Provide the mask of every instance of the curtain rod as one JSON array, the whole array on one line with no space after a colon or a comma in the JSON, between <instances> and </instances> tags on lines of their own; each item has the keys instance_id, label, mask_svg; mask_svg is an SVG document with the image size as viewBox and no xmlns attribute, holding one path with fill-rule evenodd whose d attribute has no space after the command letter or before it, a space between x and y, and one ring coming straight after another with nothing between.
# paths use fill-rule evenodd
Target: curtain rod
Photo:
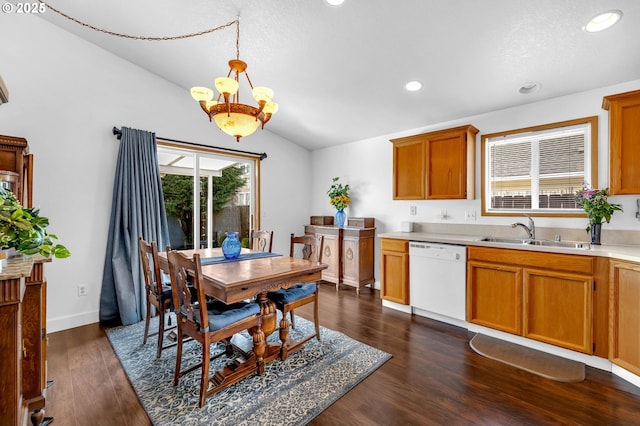
<instances>
[{"instance_id":1,"label":"curtain rod","mask_svg":"<svg viewBox=\"0 0 640 426\"><path fill-rule=\"evenodd\" d=\"M194 146L214 149L229 152L252 155L253 156L259 157L260 160L263 160L267 158L267 154L263 152L264 153L259 153L228 148L223 147L219 147L196 143L161 137L156 138L165 141L172 142ZM122 135L122 130L114 126L112 131L118 140L120 140Z\"/></svg>"}]
</instances>

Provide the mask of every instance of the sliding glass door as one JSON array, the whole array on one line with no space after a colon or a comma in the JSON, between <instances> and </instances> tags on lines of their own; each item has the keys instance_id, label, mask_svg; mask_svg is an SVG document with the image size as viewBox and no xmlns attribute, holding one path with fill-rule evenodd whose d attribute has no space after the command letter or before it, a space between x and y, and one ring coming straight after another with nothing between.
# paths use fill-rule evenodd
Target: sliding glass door
<instances>
[{"instance_id":1,"label":"sliding glass door","mask_svg":"<svg viewBox=\"0 0 640 426\"><path fill-rule=\"evenodd\" d=\"M224 239L226 232L237 232L245 247L248 243L249 230L260 226L256 222L258 207L257 198L259 159L251 157L224 153L201 148L195 149L188 147L162 143L159 139L158 144L158 156L166 210L169 223L171 246L178 249L218 247Z\"/></svg>"}]
</instances>

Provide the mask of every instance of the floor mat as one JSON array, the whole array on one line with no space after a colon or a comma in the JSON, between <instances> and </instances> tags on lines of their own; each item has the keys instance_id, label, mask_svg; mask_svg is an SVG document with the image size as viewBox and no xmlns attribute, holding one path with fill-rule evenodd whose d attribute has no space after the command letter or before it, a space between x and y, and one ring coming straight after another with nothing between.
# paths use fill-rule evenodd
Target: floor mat
<instances>
[{"instance_id":1,"label":"floor mat","mask_svg":"<svg viewBox=\"0 0 640 426\"><path fill-rule=\"evenodd\" d=\"M499 339L480 334L476 334L469 343L472 349L479 354L492 359L524 370L549 379L566 382L575 382L582 381L585 377L585 366L583 363L567 359Z\"/></svg>"}]
</instances>

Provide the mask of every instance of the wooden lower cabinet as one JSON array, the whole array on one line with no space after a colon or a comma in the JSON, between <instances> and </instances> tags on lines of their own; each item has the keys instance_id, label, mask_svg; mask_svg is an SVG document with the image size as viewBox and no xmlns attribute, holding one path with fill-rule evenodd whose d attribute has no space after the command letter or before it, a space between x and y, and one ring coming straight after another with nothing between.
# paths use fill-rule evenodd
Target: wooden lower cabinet
<instances>
[{"instance_id":1,"label":"wooden lower cabinet","mask_svg":"<svg viewBox=\"0 0 640 426\"><path fill-rule=\"evenodd\" d=\"M523 273L523 336L529 338L573 350L589 354L593 354L593 340L592 336L593 324L593 277L589 276L544 270L524 268Z\"/></svg>"},{"instance_id":2,"label":"wooden lower cabinet","mask_svg":"<svg viewBox=\"0 0 640 426\"><path fill-rule=\"evenodd\" d=\"M593 296L596 291L595 280L597 263L595 257L479 247L469 247L467 281L467 321L587 354L594 354L597 328L598 340L602 341L603 319L594 317L594 312L604 312L597 307L595 302L602 303L603 298ZM609 291L606 283L602 283L601 293ZM599 355L606 354L606 349L600 348Z\"/></svg>"},{"instance_id":3,"label":"wooden lower cabinet","mask_svg":"<svg viewBox=\"0 0 640 426\"><path fill-rule=\"evenodd\" d=\"M388 239L381 238L381 259L380 263L381 275L381 298L396 303L409 305L409 240Z\"/></svg>"},{"instance_id":4,"label":"wooden lower cabinet","mask_svg":"<svg viewBox=\"0 0 640 426\"><path fill-rule=\"evenodd\" d=\"M522 268L513 266L471 261L467 262L467 320L483 326L518 335L522 334L522 302L523 298L522 287Z\"/></svg>"},{"instance_id":5,"label":"wooden lower cabinet","mask_svg":"<svg viewBox=\"0 0 640 426\"><path fill-rule=\"evenodd\" d=\"M611 261L610 274L610 319L611 323L610 346L610 360L614 363L639 376L640 373L640 264L631 262L619 261Z\"/></svg>"},{"instance_id":6,"label":"wooden lower cabinet","mask_svg":"<svg viewBox=\"0 0 640 426\"><path fill-rule=\"evenodd\" d=\"M322 262L329 266L322 273L322 279L336 284L336 289L342 284L354 287L359 291L361 287L374 284L374 248L375 228L365 228L306 225L304 234L324 237Z\"/></svg>"}]
</instances>

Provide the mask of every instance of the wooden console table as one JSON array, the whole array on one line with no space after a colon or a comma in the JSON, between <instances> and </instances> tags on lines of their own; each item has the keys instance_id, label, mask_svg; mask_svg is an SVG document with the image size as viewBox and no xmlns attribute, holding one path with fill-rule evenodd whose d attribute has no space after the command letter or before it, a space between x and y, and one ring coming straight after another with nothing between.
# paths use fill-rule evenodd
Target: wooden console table
<instances>
[{"instance_id":1,"label":"wooden console table","mask_svg":"<svg viewBox=\"0 0 640 426\"><path fill-rule=\"evenodd\" d=\"M46 283L43 273L43 263L51 260L38 255L28 257L5 260L0 273L0 341L0 391L3 395L0 399L0 425L26 425L29 421L34 425L38 425L43 421L46 391Z\"/></svg>"}]
</instances>

